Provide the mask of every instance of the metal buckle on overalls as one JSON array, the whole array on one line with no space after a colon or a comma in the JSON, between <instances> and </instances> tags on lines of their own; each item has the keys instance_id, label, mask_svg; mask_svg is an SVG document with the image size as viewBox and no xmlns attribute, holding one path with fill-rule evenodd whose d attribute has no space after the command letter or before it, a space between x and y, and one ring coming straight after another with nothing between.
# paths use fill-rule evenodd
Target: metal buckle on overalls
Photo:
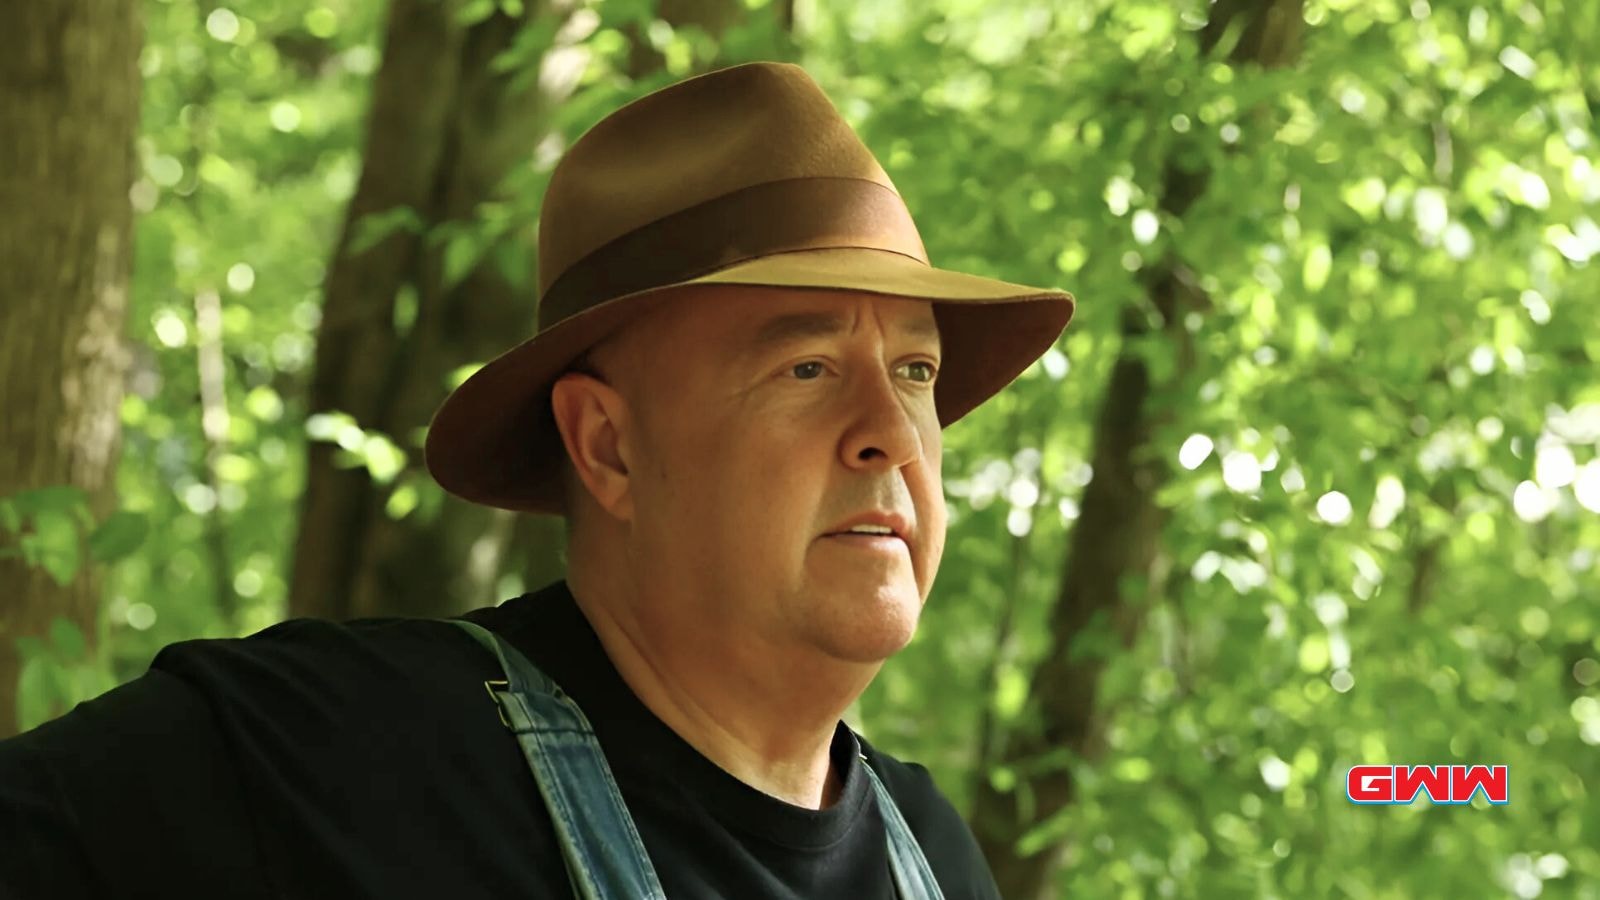
<instances>
[{"instance_id":1,"label":"metal buckle on overalls","mask_svg":"<svg viewBox=\"0 0 1600 900\"><path fill-rule=\"evenodd\" d=\"M509 729L514 727L506 717L499 695L495 690L496 686L509 690L509 682L505 680L486 680L484 683L487 690L496 707L500 720Z\"/></svg>"}]
</instances>

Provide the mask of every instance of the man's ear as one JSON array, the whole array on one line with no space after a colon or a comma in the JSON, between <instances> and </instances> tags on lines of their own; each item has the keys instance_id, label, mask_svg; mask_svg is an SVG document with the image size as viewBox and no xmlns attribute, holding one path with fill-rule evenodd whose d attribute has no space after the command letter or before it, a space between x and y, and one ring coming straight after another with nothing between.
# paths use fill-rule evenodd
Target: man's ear
<instances>
[{"instance_id":1,"label":"man's ear","mask_svg":"<svg viewBox=\"0 0 1600 900\"><path fill-rule=\"evenodd\" d=\"M552 412L574 472L598 506L614 517L623 520L631 519L633 512L630 480L629 449L624 444L629 425L626 401L612 386L585 373L567 372L553 386L551 396Z\"/></svg>"}]
</instances>

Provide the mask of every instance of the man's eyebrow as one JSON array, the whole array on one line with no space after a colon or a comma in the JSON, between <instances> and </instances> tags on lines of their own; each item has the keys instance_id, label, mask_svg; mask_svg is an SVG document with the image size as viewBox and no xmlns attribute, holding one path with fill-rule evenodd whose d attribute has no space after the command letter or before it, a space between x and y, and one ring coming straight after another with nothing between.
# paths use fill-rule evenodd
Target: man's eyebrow
<instances>
[{"instance_id":1,"label":"man's eyebrow","mask_svg":"<svg viewBox=\"0 0 1600 900\"><path fill-rule=\"evenodd\" d=\"M752 349L763 349L803 338L832 336L846 332L848 325L846 318L838 313L815 312L780 314L767 320L758 329L750 344ZM936 319L930 317L899 321L895 330L912 337L938 339L939 331Z\"/></svg>"}]
</instances>

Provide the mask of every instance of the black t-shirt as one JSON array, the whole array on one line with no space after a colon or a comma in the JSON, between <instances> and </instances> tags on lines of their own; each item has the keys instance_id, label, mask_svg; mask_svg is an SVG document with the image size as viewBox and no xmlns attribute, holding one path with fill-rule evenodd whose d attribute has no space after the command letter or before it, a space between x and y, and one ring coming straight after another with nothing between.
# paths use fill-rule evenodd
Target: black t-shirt
<instances>
[{"instance_id":1,"label":"black t-shirt","mask_svg":"<svg viewBox=\"0 0 1600 900\"><path fill-rule=\"evenodd\" d=\"M491 654L454 624L420 619L375 619L336 623L301 618L242 639L184 641L163 649L144 676L0 746L0 898L171 897L311 898L332 897L570 898L568 877L534 779L481 682L501 675ZM840 800L825 810L800 808L751 788L706 759L651 713L621 680L563 581L541 591L465 615L514 644L576 700L593 724L664 889L671 898L892 898L885 835L871 788L841 724L832 748L846 778ZM862 748L909 823L948 899L999 897L970 831L920 766L899 762L862 742Z\"/></svg>"}]
</instances>

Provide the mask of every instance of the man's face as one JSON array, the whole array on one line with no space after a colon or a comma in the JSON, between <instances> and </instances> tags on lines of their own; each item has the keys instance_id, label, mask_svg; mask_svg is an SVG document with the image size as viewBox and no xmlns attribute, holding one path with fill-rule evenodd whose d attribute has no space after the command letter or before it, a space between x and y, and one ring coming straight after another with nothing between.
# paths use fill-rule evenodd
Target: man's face
<instances>
[{"instance_id":1,"label":"man's face","mask_svg":"<svg viewBox=\"0 0 1600 900\"><path fill-rule=\"evenodd\" d=\"M941 478L941 437L932 390L941 350L931 303L857 293L744 288L715 290L677 298L650 320L623 365L634 366L626 382L632 422L631 534L636 572L672 594L676 615L655 625L697 631L703 640L730 631L782 646L802 642L840 659L877 663L909 642L942 556L946 524ZM853 521L886 513L897 536L839 536Z\"/></svg>"}]
</instances>

